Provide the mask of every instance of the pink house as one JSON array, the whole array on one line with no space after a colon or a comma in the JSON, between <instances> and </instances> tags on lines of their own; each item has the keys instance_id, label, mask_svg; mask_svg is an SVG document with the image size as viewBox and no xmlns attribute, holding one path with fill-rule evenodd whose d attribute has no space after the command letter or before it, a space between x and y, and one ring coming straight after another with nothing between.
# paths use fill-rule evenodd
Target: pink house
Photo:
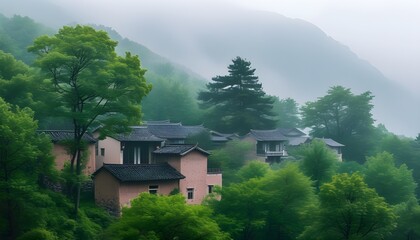
<instances>
[{"instance_id":1,"label":"pink house","mask_svg":"<svg viewBox=\"0 0 420 240\"><path fill-rule=\"evenodd\" d=\"M175 189L185 196L187 203L192 204L200 204L208 193L212 192L214 185L222 186L222 175L220 171L215 171L209 172L207 168L207 158L209 153L195 145L167 145L154 150L149 163L145 163L133 164L136 163L110 164L104 163L102 167L93 174L95 190L95 200L98 204L106 207L118 213L121 207L129 205L131 200L136 197L139 193L144 192L154 193L167 195Z\"/></svg>"},{"instance_id":2,"label":"pink house","mask_svg":"<svg viewBox=\"0 0 420 240\"><path fill-rule=\"evenodd\" d=\"M202 202L206 195L212 192L214 185L222 186L222 175L220 171L208 171L207 162L209 153L195 145L168 145L154 151L154 163L160 163L167 162L184 176L186 177L180 180L179 185L179 190L186 198L188 203L193 204L199 204Z\"/></svg>"},{"instance_id":3,"label":"pink house","mask_svg":"<svg viewBox=\"0 0 420 240\"><path fill-rule=\"evenodd\" d=\"M52 153L55 158L55 165L58 170L63 170L65 163L70 162L71 156L66 145L66 143L73 139L73 132L69 130L43 130L39 132L49 135L53 143L53 148ZM85 134L82 139L87 145L86 166L83 172L88 176L96 171L95 149L95 145L97 141L95 138L88 134Z\"/></svg>"},{"instance_id":4,"label":"pink house","mask_svg":"<svg viewBox=\"0 0 420 240\"><path fill-rule=\"evenodd\" d=\"M138 196L142 192L148 192L152 194L162 194L167 195L176 189L179 189L179 180L186 178L167 163L163 163L161 164L129 164L104 164L99 170L94 173L95 193L95 199L96 203L112 211L115 215L119 215L122 206L129 206L130 200Z\"/></svg>"}]
</instances>

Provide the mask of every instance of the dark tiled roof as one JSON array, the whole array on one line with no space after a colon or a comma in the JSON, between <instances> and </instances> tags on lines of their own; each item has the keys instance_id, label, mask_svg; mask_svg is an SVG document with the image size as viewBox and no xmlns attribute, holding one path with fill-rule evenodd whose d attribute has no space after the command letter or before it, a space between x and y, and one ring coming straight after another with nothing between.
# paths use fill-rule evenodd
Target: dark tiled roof
<instances>
[{"instance_id":1,"label":"dark tiled roof","mask_svg":"<svg viewBox=\"0 0 420 240\"><path fill-rule=\"evenodd\" d=\"M122 182L138 182L145 181L168 180L176 180L186 178L182 174L172 167L167 163L163 163L161 164L139 164L135 165L117 164L105 164L98 170L94 174L94 176L100 171L106 170L110 173L117 179Z\"/></svg>"},{"instance_id":2,"label":"dark tiled roof","mask_svg":"<svg viewBox=\"0 0 420 240\"><path fill-rule=\"evenodd\" d=\"M145 126L134 126L136 127L132 127L131 126L132 130L130 133L126 134L120 134L115 137L117 140L122 141L149 141L160 142L164 141L164 139L157 137L151 133L147 127Z\"/></svg>"},{"instance_id":3,"label":"dark tiled roof","mask_svg":"<svg viewBox=\"0 0 420 240\"><path fill-rule=\"evenodd\" d=\"M257 141L286 141L289 139L285 137L279 129L275 129L273 130L251 130L250 133Z\"/></svg>"},{"instance_id":4,"label":"dark tiled roof","mask_svg":"<svg viewBox=\"0 0 420 240\"><path fill-rule=\"evenodd\" d=\"M289 137L299 137L306 136L306 134L300 130L296 128L278 128L278 129L284 136Z\"/></svg>"},{"instance_id":5,"label":"dark tiled roof","mask_svg":"<svg viewBox=\"0 0 420 240\"><path fill-rule=\"evenodd\" d=\"M191 135L197 134L207 130L202 125L190 126L184 126L180 123L171 123L164 121L160 122L148 122L146 125L150 132L154 135L160 138L169 139L184 139Z\"/></svg>"},{"instance_id":6,"label":"dark tiled roof","mask_svg":"<svg viewBox=\"0 0 420 240\"><path fill-rule=\"evenodd\" d=\"M73 131L69 130L41 130L37 132L44 133L50 136L51 139L54 143L69 140L73 140L74 134L73 136ZM96 143L97 141L94 137L87 133L85 135L84 133L82 140L91 143Z\"/></svg>"},{"instance_id":7,"label":"dark tiled roof","mask_svg":"<svg viewBox=\"0 0 420 240\"><path fill-rule=\"evenodd\" d=\"M288 145L291 146L297 146L305 143L309 138L308 136L305 136L301 137L288 137Z\"/></svg>"},{"instance_id":8,"label":"dark tiled roof","mask_svg":"<svg viewBox=\"0 0 420 240\"><path fill-rule=\"evenodd\" d=\"M239 137L235 134L228 134L222 133L215 131L210 131L211 136L211 140L215 142L226 142L230 140L236 139Z\"/></svg>"},{"instance_id":9,"label":"dark tiled roof","mask_svg":"<svg viewBox=\"0 0 420 240\"><path fill-rule=\"evenodd\" d=\"M188 136L189 132L186 128L179 123L163 123L161 124L147 124L147 127L152 134L160 138L169 139L184 139Z\"/></svg>"},{"instance_id":10,"label":"dark tiled roof","mask_svg":"<svg viewBox=\"0 0 420 240\"><path fill-rule=\"evenodd\" d=\"M337 142L332 139L328 138L315 138L315 139L323 141L327 146L334 147L341 147L346 146L342 144Z\"/></svg>"},{"instance_id":11,"label":"dark tiled roof","mask_svg":"<svg viewBox=\"0 0 420 240\"><path fill-rule=\"evenodd\" d=\"M181 156L185 155L190 152L194 150L196 150L206 155L211 155L208 152L200 148L196 145L190 145L187 144L183 145L167 145L154 151L153 153L156 154L166 154L181 155Z\"/></svg>"}]
</instances>

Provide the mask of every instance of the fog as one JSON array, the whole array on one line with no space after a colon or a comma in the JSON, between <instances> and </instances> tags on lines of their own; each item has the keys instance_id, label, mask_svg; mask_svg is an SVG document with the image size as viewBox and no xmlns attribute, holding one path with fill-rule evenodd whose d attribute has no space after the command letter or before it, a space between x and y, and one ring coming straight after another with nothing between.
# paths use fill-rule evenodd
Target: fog
<instances>
[{"instance_id":1,"label":"fog","mask_svg":"<svg viewBox=\"0 0 420 240\"><path fill-rule=\"evenodd\" d=\"M259 25L252 19L247 19L247 15L255 17L255 13L251 13L247 10L257 10L278 13L274 15L264 13L265 18L280 19L300 26L304 25L314 31L319 27L327 36L314 32L314 36L321 38L330 37L348 47L361 59L367 61L375 67L387 78L415 95L420 88L420 72L418 68L420 64L420 31L417 25L420 21L420 2L409 0L396 1L372 0L367 2L359 0L349 1L322 0L318 1L304 0L264 0L260 1L246 0L183 1L160 0L123 0L117 1L105 0L40 0L34 1L16 0L12 1L0 0L0 8L5 15L19 14L29 16L49 26L58 27L72 22L101 24L112 27L122 35L138 42L155 52L173 61L184 65L208 79L216 75L224 75L231 59L238 55L246 58L252 62L267 92L282 97L292 97L302 103L325 94L327 88L303 93L297 91L301 86L278 85L288 78L275 72L277 66L267 66L267 61L279 61L273 57L264 60L267 49L256 48L256 45L263 46L274 39L265 39L263 35L267 31L276 27L263 22ZM419 119L415 101L404 95L405 103L394 101L399 96L388 96L389 91L378 97L382 105L375 103L375 118L397 133L413 136L420 132ZM373 91L376 96L380 90L367 84L365 88L355 89L357 93L368 90ZM246 24L240 26L244 29L231 29L238 26L237 22L246 20ZM374 69L368 69L375 76L382 75ZM265 29L256 29L252 26L260 26L265 23ZM249 38L243 38L244 31L249 31ZM222 48L217 48L222 40L224 44Z\"/></svg>"}]
</instances>

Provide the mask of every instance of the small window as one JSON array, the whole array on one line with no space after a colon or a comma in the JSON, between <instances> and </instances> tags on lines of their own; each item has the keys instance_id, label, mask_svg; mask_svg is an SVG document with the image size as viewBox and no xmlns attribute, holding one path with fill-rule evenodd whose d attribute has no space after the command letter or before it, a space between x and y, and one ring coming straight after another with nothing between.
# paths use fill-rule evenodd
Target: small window
<instances>
[{"instance_id":1,"label":"small window","mask_svg":"<svg viewBox=\"0 0 420 240\"><path fill-rule=\"evenodd\" d=\"M105 156L105 150L106 149L102 148L100 149L101 155L101 156Z\"/></svg>"},{"instance_id":2,"label":"small window","mask_svg":"<svg viewBox=\"0 0 420 240\"><path fill-rule=\"evenodd\" d=\"M157 194L158 192L158 185L150 185L149 188L149 193L152 194Z\"/></svg>"},{"instance_id":3,"label":"small window","mask_svg":"<svg viewBox=\"0 0 420 240\"><path fill-rule=\"evenodd\" d=\"M96 142L95 145L95 156L98 156L99 154L99 149L98 142Z\"/></svg>"},{"instance_id":4,"label":"small window","mask_svg":"<svg viewBox=\"0 0 420 240\"><path fill-rule=\"evenodd\" d=\"M187 188L187 199L192 200L190 199L194 199L194 188Z\"/></svg>"},{"instance_id":5,"label":"small window","mask_svg":"<svg viewBox=\"0 0 420 240\"><path fill-rule=\"evenodd\" d=\"M213 191L214 185L208 185L208 192L209 194L213 193Z\"/></svg>"}]
</instances>

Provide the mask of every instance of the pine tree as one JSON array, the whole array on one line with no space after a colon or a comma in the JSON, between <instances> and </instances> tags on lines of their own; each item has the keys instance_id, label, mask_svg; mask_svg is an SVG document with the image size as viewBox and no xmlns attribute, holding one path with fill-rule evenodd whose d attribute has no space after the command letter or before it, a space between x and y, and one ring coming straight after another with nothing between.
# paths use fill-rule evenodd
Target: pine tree
<instances>
[{"instance_id":1,"label":"pine tree","mask_svg":"<svg viewBox=\"0 0 420 240\"><path fill-rule=\"evenodd\" d=\"M201 107L207 110L207 115L205 119L205 124L210 127L218 131L231 132L242 134L246 134L251 129L269 129L275 126L274 114L271 112L274 100L265 94L262 89L262 85L259 81L257 76L254 75L255 69L251 68L251 63L237 56L228 67L229 75L223 76L217 76L211 79L214 81L207 84L207 90L199 93L198 98L201 102Z\"/></svg>"}]
</instances>

